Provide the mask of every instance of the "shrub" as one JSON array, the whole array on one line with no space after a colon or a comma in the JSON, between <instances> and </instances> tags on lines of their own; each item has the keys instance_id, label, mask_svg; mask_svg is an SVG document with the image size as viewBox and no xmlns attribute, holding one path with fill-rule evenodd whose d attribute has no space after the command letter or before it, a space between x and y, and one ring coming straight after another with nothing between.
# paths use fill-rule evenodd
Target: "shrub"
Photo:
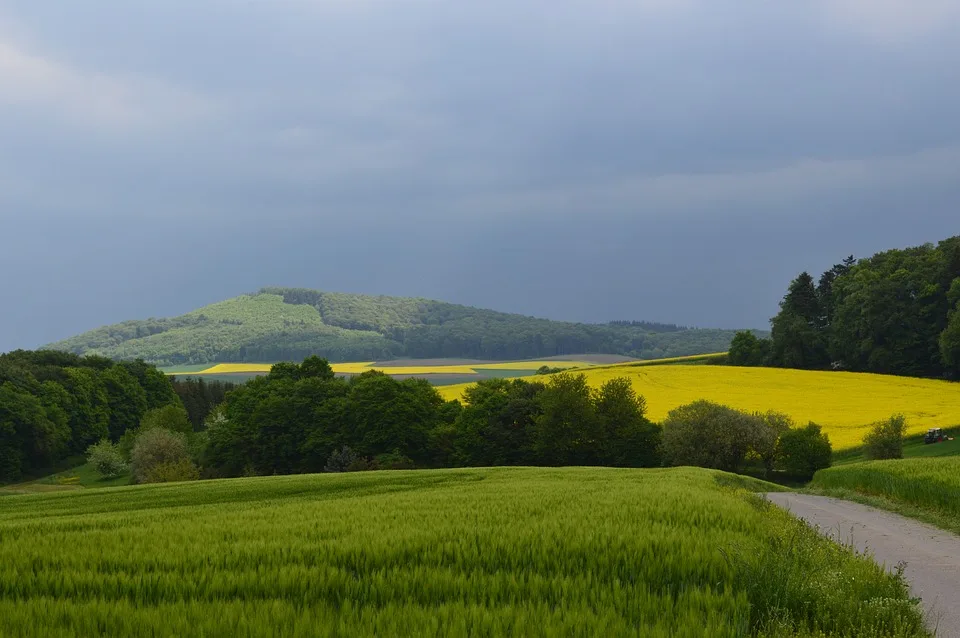
<instances>
[{"instance_id":1,"label":"shrub","mask_svg":"<svg viewBox=\"0 0 960 638\"><path fill-rule=\"evenodd\" d=\"M718 404L701 400L675 409L669 413L662 425L662 451L665 464L674 466L689 465L735 472L741 468L748 452L758 447L766 427L761 418Z\"/></svg>"},{"instance_id":2,"label":"shrub","mask_svg":"<svg viewBox=\"0 0 960 638\"><path fill-rule=\"evenodd\" d=\"M832 455L832 447L828 437L817 424L811 422L807 426L800 428L793 428L781 433L778 445L778 461L784 471L799 478L810 479L818 470L830 467Z\"/></svg>"},{"instance_id":3,"label":"shrub","mask_svg":"<svg viewBox=\"0 0 960 638\"><path fill-rule=\"evenodd\" d=\"M128 466L123 457L118 447L110 442L108 439L103 439L98 443L90 446L87 451L87 460L102 477L107 479L119 477L128 471Z\"/></svg>"},{"instance_id":4,"label":"shrub","mask_svg":"<svg viewBox=\"0 0 960 638\"><path fill-rule=\"evenodd\" d=\"M408 457L404 455L397 449L392 452L378 455L374 458L373 465L375 469L388 470L415 469L415 463Z\"/></svg>"},{"instance_id":5,"label":"shrub","mask_svg":"<svg viewBox=\"0 0 960 638\"><path fill-rule=\"evenodd\" d=\"M182 458L176 461L162 462L146 470L142 483L159 483L189 481L199 479L199 471L195 464L188 458Z\"/></svg>"},{"instance_id":6,"label":"shrub","mask_svg":"<svg viewBox=\"0 0 960 638\"><path fill-rule=\"evenodd\" d=\"M347 446L343 446L340 450L334 450L328 458L324 470L326 472L342 472L351 471L351 466L355 464L359 459L352 449Z\"/></svg>"},{"instance_id":7,"label":"shrub","mask_svg":"<svg viewBox=\"0 0 960 638\"><path fill-rule=\"evenodd\" d=\"M906 420L903 415L897 414L886 420L876 423L864 439L864 448L867 458L873 460L896 459L903 458L903 441L906 428Z\"/></svg>"},{"instance_id":8,"label":"shrub","mask_svg":"<svg viewBox=\"0 0 960 638\"><path fill-rule=\"evenodd\" d=\"M769 477L773 472L781 454L779 444L781 436L792 428L794 423L790 416L776 411L769 411L765 413L755 413L756 417L760 420L763 426L758 433L757 439L753 443L752 452L760 459Z\"/></svg>"},{"instance_id":9,"label":"shrub","mask_svg":"<svg viewBox=\"0 0 960 638\"><path fill-rule=\"evenodd\" d=\"M145 483L152 482L158 467L162 465L178 465L184 462L193 465L185 436L181 433L172 431L162 428L153 428L144 432L137 437L131 453L131 465L134 481L138 483ZM173 470L168 468L160 471L160 474L165 476Z\"/></svg>"}]
</instances>

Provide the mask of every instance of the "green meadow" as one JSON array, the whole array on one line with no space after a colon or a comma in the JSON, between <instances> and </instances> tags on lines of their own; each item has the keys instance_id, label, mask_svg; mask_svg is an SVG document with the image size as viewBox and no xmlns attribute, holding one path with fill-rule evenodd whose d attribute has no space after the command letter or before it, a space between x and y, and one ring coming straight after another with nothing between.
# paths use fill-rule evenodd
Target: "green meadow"
<instances>
[{"instance_id":1,"label":"green meadow","mask_svg":"<svg viewBox=\"0 0 960 638\"><path fill-rule=\"evenodd\" d=\"M279 476L7 496L0 498L0 635L9 636L260 636L487 635L655 636L923 636L922 620L903 583L868 560L830 542L751 492L773 487L744 477L691 468L653 470L496 468Z\"/></svg>"}]
</instances>

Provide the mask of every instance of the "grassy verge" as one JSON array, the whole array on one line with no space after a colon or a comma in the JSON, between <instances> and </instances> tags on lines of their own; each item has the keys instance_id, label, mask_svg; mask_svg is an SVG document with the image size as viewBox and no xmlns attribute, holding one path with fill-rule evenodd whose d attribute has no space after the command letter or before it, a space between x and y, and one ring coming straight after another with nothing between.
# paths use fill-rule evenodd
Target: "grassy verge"
<instances>
[{"instance_id":1,"label":"grassy verge","mask_svg":"<svg viewBox=\"0 0 960 638\"><path fill-rule=\"evenodd\" d=\"M0 499L0 538L0 573L0 635L472 635L739 636L927 636L917 604L909 598L904 582L863 557L830 542L750 491L776 489L762 481L700 469L626 470L595 468L491 468L269 477L16 496Z\"/></svg>"},{"instance_id":2,"label":"grassy verge","mask_svg":"<svg viewBox=\"0 0 960 638\"><path fill-rule=\"evenodd\" d=\"M840 465L817 473L808 489L817 493L854 500L893 511L960 533L960 456L942 456L937 458L919 457L899 460L877 461Z\"/></svg>"}]
</instances>

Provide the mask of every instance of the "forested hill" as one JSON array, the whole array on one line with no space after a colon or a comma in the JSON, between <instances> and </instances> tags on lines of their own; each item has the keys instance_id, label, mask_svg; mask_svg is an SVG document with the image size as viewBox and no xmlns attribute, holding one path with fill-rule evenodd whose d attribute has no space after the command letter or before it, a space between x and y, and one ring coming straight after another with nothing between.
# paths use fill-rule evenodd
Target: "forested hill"
<instances>
[{"instance_id":1,"label":"forested hill","mask_svg":"<svg viewBox=\"0 0 960 638\"><path fill-rule=\"evenodd\" d=\"M194 364L216 362L267 362L301 359L314 353L334 361L373 361L400 357L423 358L450 357L502 360L589 353L617 354L643 358L657 358L726 351L735 332L715 329L687 329L676 326L638 322L614 322L610 324L583 324L553 321L423 299L320 292L303 289L268 288L252 295L245 295L205 307L176 318L137 320L106 326L46 347L81 354L97 354L123 360L141 359L160 365Z\"/></svg>"}]
</instances>

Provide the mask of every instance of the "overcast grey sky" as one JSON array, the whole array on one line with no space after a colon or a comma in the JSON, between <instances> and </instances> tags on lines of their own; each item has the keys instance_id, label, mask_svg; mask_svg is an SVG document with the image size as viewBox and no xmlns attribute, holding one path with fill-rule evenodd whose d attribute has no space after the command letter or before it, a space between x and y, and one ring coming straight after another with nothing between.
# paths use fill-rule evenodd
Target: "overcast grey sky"
<instances>
[{"instance_id":1,"label":"overcast grey sky","mask_svg":"<svg viewBox=\"0 0 960 638\"><path fill-rule=\"evenodd\" d=\"M960 6L956 0L814 0L766 3L722 0L142 0L0 1L0 350L33 346L124 319L172 315L269 284L424 297L570 320L648 319L711 327L765 327L790 278L802 269L821 271L847 255L938 240L960 232Z\"/></svg>"}]
</instances>

